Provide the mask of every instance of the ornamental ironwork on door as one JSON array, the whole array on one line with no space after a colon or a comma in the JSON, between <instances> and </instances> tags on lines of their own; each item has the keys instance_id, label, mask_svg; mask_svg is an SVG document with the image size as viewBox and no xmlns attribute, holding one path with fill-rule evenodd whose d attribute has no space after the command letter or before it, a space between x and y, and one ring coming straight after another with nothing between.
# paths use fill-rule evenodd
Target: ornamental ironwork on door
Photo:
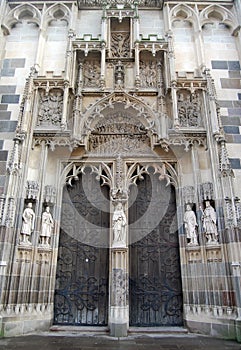
<instances>
[{"instance_id":1,"label":"ornamental ironwork on door","mask_svg":"<svg viewBox=\"0 0 241 350\"><path fill-rule=\"evenodd\" d=\"M130 200L132 204L129 209L129 221L130 247L129 251L130 257L130 325L135 326L180 326L183 324L182 311L182 294L177 224L175 198L175 192L173 186L166 186L165 181L160 181L156 175L155 174L145 175L143 180L139 182L136 189L133 185L130 195Z\"/></svg>"},{"instance_id":2,"label":"ornamental ironwork on door","mask_svg":"<svg viewBox=\"0 0 241 350\"><path fill-rule=\"evenodd\" d=\"M101 187L94 174L87 171L86 175L82 175L72 186L65 187L63 193L60 236L57 267L54 306L54 324L83 325L90 325L103 326L108 324L108 265L109 261L107 240L109 232L109 213L108 188L105 186Z\"/></svg>"}]
</instances>

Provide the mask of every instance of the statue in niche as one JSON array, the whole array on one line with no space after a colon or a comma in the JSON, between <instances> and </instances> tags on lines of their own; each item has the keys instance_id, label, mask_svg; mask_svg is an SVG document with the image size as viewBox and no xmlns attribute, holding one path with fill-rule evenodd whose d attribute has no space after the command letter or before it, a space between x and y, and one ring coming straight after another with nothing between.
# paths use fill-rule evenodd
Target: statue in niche
<instances>
[{"instance_id":1,"label":"statue in niche","mask_svg":"<svg viewBox=\"0 0 241 350\"><path fill-rule=\"evenodd\" d=\"M116 33L112 33L112 46L111 53L112 57L117 57L115 58L122 57L128 57L129 55L129 51L130 41L129 34L125 33L118 32Z\"/></svg>"},{"instance_id":2,"label":"statue in niche","mask_svg":"<svg viewBox=\"0 0 241 350\"><path fill-rule=\"evenodd\" d=\"M49 246L50 244L50 239L52 232L53 227L54 225L54 221L50 212L50 210L49 206L47 206L42 214L42 220L40 236L40 244L43 245Z\"/></svg>"},{"instance_id":3,"label":"statue in niche","mask_svg":"<svg viewBox=\"0 0 241 350\"><path fill-rule=\"evenodd\" d=\"M94 87L99 86L100 80L100 67L94 62L86 62L84 66L84 86L87 87Z\"/></svg>"},{"instance_id":4,"label":"statue in niche","mask_svg":"<svg viewBox=\"0 0 241 350\"><path fill-rule=\"evenodd\" d=\"M126 244L126 227L127 221L126 216L124 212L122 203L120 201L116 206L115 210L114 211L112 220L113 234L113 246L125 246Z\"/></svg>"},{"instance_id":5,"label":"statue in niche","mask_svg":"<svg viewBox=\"0 0 241 350\"><path fill-rule=\"evenodd\" d=\"M218 233L217 226L216 221L217 223L217 218L216 213L213 207L211 206L210 201L206 201L205 204L206 207L202 215L203 227L207 240L207 244L217 244L218 242Z\"/></svg>"},{"instance_id":6,"label":"statue in niche","mask_svg":"<svg viewBox=\"0 0 241 350\"><path fill-rule=\"evenodd\" d=\"M197 223L196 216L190 204L187 204L186 209L184 216L184 225L186 233L187 238L189 242L188 241L188 245L192 245L194 246L198 245L197 236L197 228L198 224Z\"/></svg>"},{"instance_id":7,"label":"statue in niche","mask_svg":"<svg viewBox=\"0 0 241 350\"><path fill-rule=\"evenodd\" d=\"M52 91L48 94L42 93L40 95L39 107L38 116L38 125L59 125L61 122L63 107L63 95L62 91L58 90L54 91Z\"/></svg>"},{"instance_id":8,"label":"statue in niche","mask_svg":"<svg viewBox=\"0 0 241 350\"><path fill-rule=\"evenodd\" d=\"M29 202L24 210L22 217L21 240L20 244L26 244L30 245L31 243L29 239L34 229L35 219L35 214L32 208L32 204L33 203Z\"/></svg>"}]
</instances>

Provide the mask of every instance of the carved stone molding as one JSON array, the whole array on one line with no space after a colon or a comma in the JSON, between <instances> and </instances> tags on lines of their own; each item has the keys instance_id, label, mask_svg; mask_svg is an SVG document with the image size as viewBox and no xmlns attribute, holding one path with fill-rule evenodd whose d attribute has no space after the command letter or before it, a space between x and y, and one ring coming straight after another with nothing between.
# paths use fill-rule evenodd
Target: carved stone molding
<instances>
[{"instance_id":1,"label":"carved stone molding","mask_svg":"<svg viewBox=\"0 0 241 350\"><path fill-rule=\"evenodd\" d=\"M53 151L57 148L55 147L68 147L70 151L80 146L84 146L82 142L78 140L73 140L66 136L67 137L62 136L56 137L47 134L45 135L39 136L35 136L33 140L32 148L33 148L40 145L44 143L46 145L50 148L51 151Z\"/></svg>"},{"instance_id":2,"label":"carved stone molding","mask_svg":"<svg viewBox=\"0 0 241 350\"><path fill-rule=\"evenodd\" d=\"M170 147L175 146L184 146L184 151L189 151L191 147L195 144L199 146L207 147L206 146L206 137L205 133L201 133L197 134L193 133L184 133L175 135L170 134L168 139L163 139L156 141L156 144L160 144L163 149L168 152Z\"/></svg>"},{"instance_id":3,"label":"carved stone molding","mask_svg":"<svg viewBox=\"0 0 241 350\"><path fill-rule=\"evenodd\" d=\"M200 246L187 246L186 249L186 251L188 263L192 264L193 263L201 263L202 261L201 249Z\"/></svg>"},{"instance_id":4,"label":"carved stone molding","mask_svg":"<svg viewBox=\"0 0 241 350\"><path fill-rule=\"evenodd\" d=\"M216 262L222 262L221 246L206 246L207 260L209 263Z\"/></svg>"},{"instance_id":5,"label":"carved stone molding","mask_svg":"<svg viewBox=\"0 0 241 350\"><path fill-rule=\"evenodd\" d=\"M141 7L158 7L162 8L163 4L163 0L120 0L122 1L116 0L107 0L102 2L98 0L77 0L78 6L80 9L86 7L101 7L105 5L113 7L117 7L121 5L132 7L137 5Z\"/></svg>"}]
</instances>

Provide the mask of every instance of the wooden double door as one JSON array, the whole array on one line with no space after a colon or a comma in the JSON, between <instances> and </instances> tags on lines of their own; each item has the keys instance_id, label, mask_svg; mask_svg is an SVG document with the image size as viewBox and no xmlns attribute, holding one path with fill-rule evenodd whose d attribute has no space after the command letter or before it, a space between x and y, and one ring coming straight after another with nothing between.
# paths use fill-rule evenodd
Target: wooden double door
<instances>
[{"instance_id":1,"label":"wooden double door","mask_svg":"<svg viewBox=\"0 0 241 350\"><path fill-rule=\"evenodd\" d=\"M109 248L110 224L109 201L109 189L105 186L101 187L95 176L88 173L86 179L81 178L70 187L65 187L63 195L61 228L58 255L54 306L54 324L103 326L108 324L109 296ZM128 216L129 246L129 307L130 311L129 320L131 326L182 326L182 293L176 213L175 194L174 188L161 181L154 174L144 175L142 180L137 182L137 186L132 186L130 191Z\"/></svg>"}]
</instances>

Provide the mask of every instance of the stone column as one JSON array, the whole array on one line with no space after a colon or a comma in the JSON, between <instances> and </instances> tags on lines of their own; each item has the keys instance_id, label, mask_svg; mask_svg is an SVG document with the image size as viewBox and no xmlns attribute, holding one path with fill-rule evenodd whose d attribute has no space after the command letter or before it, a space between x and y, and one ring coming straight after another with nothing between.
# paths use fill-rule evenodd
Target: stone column
<instances>
[{"instance_id":1,"label":"stone column","mask_svg":"<svg viewBox=\"0 0 241 350\"><path fill-rule=\"evenodd\" d=\"M135 80L136 88L139 88L140 84L140 74L139 63L140 65L139 60L139 43L136 42L135 45Z\"/></svg>"},{"instance_id":2,"label":"stone column","mask_svg":"<svg viewBox=\"0 0 241 350\"><path fill-rule=\"evenodd\" d=\"M111 248L111 286L110 309L110 335L116 337L123 337L127 336L128 325L129 321L128 291L128 273L127 268L128 248Z\"/></svg>"},{"instance_id":3,"label":"stone column","mask_svg":"<svg viewBox=\"0 0 241 350\"><path fill-rule=\"evenodd\" d=\"M64 83L64 88L63 105L63 110L61 122L61 129L64 130L66 129L67 123L67 117L68 105L69 89L69 83L70 82L66 81Z\"/></svg>"},{"instance_id":4,"label":"stone column","mask_svg":"<svg viewBox=\"0 0 241 350\"><path fill-rule=\"evenodd\" d=\"M110 319L109 317L110 334L115 337L126 337L129 323L128 286L128 223L126 214L127 206L127 195L124 172L125 170L124 163L120 155L116 160L114 174L114 187L111 194L112 202L111 208L113 213L111 218L110 255L111 253L110 278Z\"/></svg>"},{"instance_id":5,"label":"stone column","mask_svg":"<svg viewBox=\"0 0 241 350\"><path fill-rule=\"evenodd\" d=\"M44 51L46 42L46 28L44 27L40 29L39 36L37 51L36 50L35 67L36 71L41 75L43 75L43 67L42 67Z\"/></svg>"},{"instance_id":6,"label":"stone column","mask_svg":"<svg viewBox=\"0 0 241 350\"><path fill-rule=\"evenodd\" d=\"M106 61L106 43L104 42L102 42L101 47L101 76L100 80L101 88L103 89L105 86L105 77Z\"/></svg>"}]
</instances>

